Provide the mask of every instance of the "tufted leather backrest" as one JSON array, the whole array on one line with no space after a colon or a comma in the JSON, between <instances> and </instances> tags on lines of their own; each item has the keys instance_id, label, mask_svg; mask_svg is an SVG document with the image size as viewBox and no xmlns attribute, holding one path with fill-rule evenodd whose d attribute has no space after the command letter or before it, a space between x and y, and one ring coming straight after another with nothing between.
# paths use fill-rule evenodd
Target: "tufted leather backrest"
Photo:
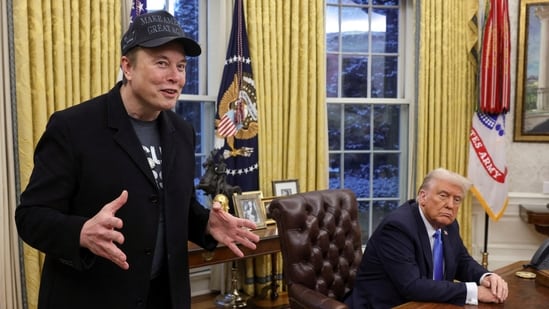
<instances>
[{"instance_id":1,"label":"tufted leather backrest","mask_svg":"<svg viewBox=\"0 0 549 309\"><path fill-rule=\"evenodd\" d=\"M269 207L269 212L276 222L280 239L284 268L284 276L289 288L289 295L291 300L291 284L300 284L318 292L330 298L340 301L352 289L357 271L362 257L361 231L359 225L356 195L351 191L346 189L333 190L313 191L277 198L272 201Z\"/></svg>"}]
</instances>

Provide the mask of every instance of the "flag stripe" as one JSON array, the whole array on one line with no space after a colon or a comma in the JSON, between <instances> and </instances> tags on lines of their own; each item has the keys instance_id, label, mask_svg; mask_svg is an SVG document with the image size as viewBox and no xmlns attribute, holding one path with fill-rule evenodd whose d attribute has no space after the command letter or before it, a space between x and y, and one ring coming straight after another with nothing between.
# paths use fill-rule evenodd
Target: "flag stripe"
<instances>
[{"instance_id":1,"label":"flag stripe","mask_svg":"<svg viewBox=\"0 0 549 309\"><path fill-rule=\"evenodd\" d=\"M229 115L224 115L221 121L218 126L218 132L219 136L224 137L233 136L235 135L237 131L236 127L232 121L228 116Z\"/></svg>"}]
</instances>

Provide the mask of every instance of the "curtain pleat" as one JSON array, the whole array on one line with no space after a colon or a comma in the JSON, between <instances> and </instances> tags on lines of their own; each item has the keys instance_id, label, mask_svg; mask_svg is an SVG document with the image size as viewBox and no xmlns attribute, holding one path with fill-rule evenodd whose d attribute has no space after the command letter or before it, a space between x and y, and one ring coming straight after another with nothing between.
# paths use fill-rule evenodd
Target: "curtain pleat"
<instances>
[{"instance_id":1,"label":"curtain pleat","mask_svg":"<svg viewBox=\"0 0 549 309\"><path fill-rule=\"evenodd\" d=\"M326 189L328 185L328 168L327 121L325 99L325 64L324 1L320 0L296 1L280 1L246 0L245 4L248 34L260 116L259 152L260 176L260 188L265 196L272 196L272 180L298 179L301 191ZM244 291L251 295L261 294L268 285L271 272L271 258L268 256L246 261L246 274L244 280ZM281 278L282 262L279 254L277 264L279 284L282 284Z\"/></svg>"},{"instance_id":2,"label":"curtain pleat","mask_svg":"<svg viewBox=\"0 0 549 309\"><path fill-rule=\"evenodd\" d=\"M61 110L109 90L116 81L120 54L118 42L121 35L121 6L118 0L79 1L61 0L13 0L14 40L16 76L16 92L17 120L19 124L17 133L21 189L26 187L33 165L32 159L34 148L44 130L48 118L54 111ZM36 308L41 269L44 255L24 244L23 260L28 308Z\"/></svg>"},{"instance_id":3,"label":"curtain pleat","mask_svg":"<svg viewBox=\"0 0 549 309\"><path fill-rule=\"evenodd\" d=\"M477 33L471 22L478 10L478 0L451 0L447 1L427 0L418 2L420 15L419 28L420 33L419 52L418 115L418 158L416 168L416 184L420 184L424 176L431 170L438 167L444 167L466 176L469 145L468 140L474 108L477 99L476 88L476 63L472 60L471 51L476 48ZM458 214L462 237L466 246L471 247L471 220L472 214L471 197L469 196L465 201Z\"/></svg>"},{"instance_id":4,"label":"curtain pleat","mask_svg":"<svg viewBox=\"0 0 549 309\"><path fill-rule=\"evenodd\" d=\"M271 180L297 178L302 191L322 189L327 187L327 127L325 99L324 2L319 0L299 1L271 1L249 0L245 2L251 53L254 65L254 75L257 84L258 102L261 114L260 131L260 185L265 195L271 195Z\"/></svg>"},{"instance_id":5,"label":"curtain pleat","mask_svg":"<svg viewBox=\"0 0 549 309\"><path fill-rule=\"evenodd\" d=\"M14 129L12 98L11 92L14 85L11 72L11 55L9 43L11 27L8 15L8 6L6 1L0 1L0 47L3 52L0 57L0 183L3 191L0 200L0 250L3 254L0 254L0 309L18 309L23 308L19 259L20 255L18 237L14 219L16 204L15 151L15 145L13 137Z\"/></svg>"}]
</instances>

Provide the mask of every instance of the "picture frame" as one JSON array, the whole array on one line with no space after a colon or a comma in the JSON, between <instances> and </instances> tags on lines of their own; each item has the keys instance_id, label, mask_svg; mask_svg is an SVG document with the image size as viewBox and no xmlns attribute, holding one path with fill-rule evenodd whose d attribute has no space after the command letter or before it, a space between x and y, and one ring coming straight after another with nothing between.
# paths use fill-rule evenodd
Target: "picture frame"
<instances>
[{"instance_id":1,"label":"picture frame","mask_svg":"<svg viewBox=\"0 0 549 309\"><path fill-rule=\"evenodd\" d=\"M549 142L549 85L540 85L541 80L547 83L547 78L539 78L543 76L548 76L547 65L542 65L547 55L542 55L542 48L548 48L542 40L546 42L549 38L542 38L541 23L539 15L549 13L549 0L520 0L519 7L519 17L517 47L517 60L516 93L514 123L514 142Z\"/></svg>"},{"instance_id":2,"label":"picture frame","mask_svg":"<svg viewBox=\"0 0 549 309\"><path fill-rule=\"evenodd\" d=\"M262 204L266 214L266 223L267 225L276 224L275 220L270 217L269 213L269 209L270 203L277 197L272 196L270 197L263 197L261 200Z\"/></svg>"},{"instance_id":3,"label":"picture frame","mask_svg":"<svg viewBox=\"0 0 549 309\"><path fill-rule=\"evenodd\" d=\"M242 192L241 194L235 193L233 195L233 200L235 207L235 212L236 216L240 218L244 218L252 221L256 223L257 229L266 228L266 214L264 205L262 202L262 195L261 191L249 191L247 192Z\"/></svg>"},{"instance_id":4,"label":"picture frame","mask_svg":"<svg viewBox=\"0 0 549 309\"><path fill-rule=\"evenodd\" d=\"M272 185L273 195L276 196L282 196L295 194L299 193L299 184L297 179L288 179L286 180L276 180L272 181Z\"/></svg>"}]
</instances>

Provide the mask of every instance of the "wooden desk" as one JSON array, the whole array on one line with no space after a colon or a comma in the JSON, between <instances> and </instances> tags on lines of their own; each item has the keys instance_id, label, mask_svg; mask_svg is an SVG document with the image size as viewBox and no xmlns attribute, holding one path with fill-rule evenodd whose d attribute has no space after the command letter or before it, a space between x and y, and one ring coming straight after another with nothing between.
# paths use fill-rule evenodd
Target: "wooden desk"
<instances>
[{"instance_id":1,"label":"wooden desk","mask_svg":"<svg viewBox=\"0 0 549 309\"><path fill-rule=\"evenodd\" d=\"M280 251L280 244L278 235L276 225L269 225L264 229L255 230L254 233L260 237L260 241L256 245L256 249L252 250L239 244L238 246L245 256L242 258L248 258L267 254L271 254L272 260L272 268L271 295L270 299L254 298L248 301L248 307L253 308L286 308L288 304L286 293L278 293L278 285L275 279L276 269L276 253ZM224 245L220 245L213 251L208 251L191 242L188 243L189 261L189 268L200 267L242 259L234 254L229 248Z\"/></svg>"},{"instance_id":2,"label":"wooden desk","mask_svg":"<svg viewBox=\"0 0 549 309\"><path fill-rule=\"evenodd\" d=\"M495 271L507 281L509 288L509 296L505 303L501 304L493 304L481 303L477 306L469 305L462 307L448 304L415 302L409 302L394 308L403 309L430 309L453 308L482 309L491 308L547 308L549 301L549 287L537 283L535 279L523 279L516 276L515 271L524 270L536 272L535 270L528 268L524 269L523 265L528 263L528 261L519 261L499 269Z\"/></svg>"},{"instance_id":3,"label":"wooden desk","mask_svg":"<svg viewBox=\"0 0 549 309\"><path fill-rule=\"evenodd\" d=\"M537 207L535 208L522 205L519 205L519 212L521 219L525 222L530 224L534 224L536 231L545 235L549 236L549 208Z\"/></svg>"},{"instance_id":4,"label":"wooden desk","mask_svg":"<svg viewBox=\"0 0 549 309\"><path fill-rule=\"evenodd\" d=\"M219 245L214 251L208 251L191 242L188 243L189 259L189 268L193 268L205 266L237 260L242 258L237 256L227 247L223 245ZM238 246L244 254L246 258L262 255L276 253L280 251L280 244L278 235L276 225L268 225L267 228L253 231L260 237L260 241L256 245L256 250L252 250L239 244Z\"/></svg>"}]
</instances>

